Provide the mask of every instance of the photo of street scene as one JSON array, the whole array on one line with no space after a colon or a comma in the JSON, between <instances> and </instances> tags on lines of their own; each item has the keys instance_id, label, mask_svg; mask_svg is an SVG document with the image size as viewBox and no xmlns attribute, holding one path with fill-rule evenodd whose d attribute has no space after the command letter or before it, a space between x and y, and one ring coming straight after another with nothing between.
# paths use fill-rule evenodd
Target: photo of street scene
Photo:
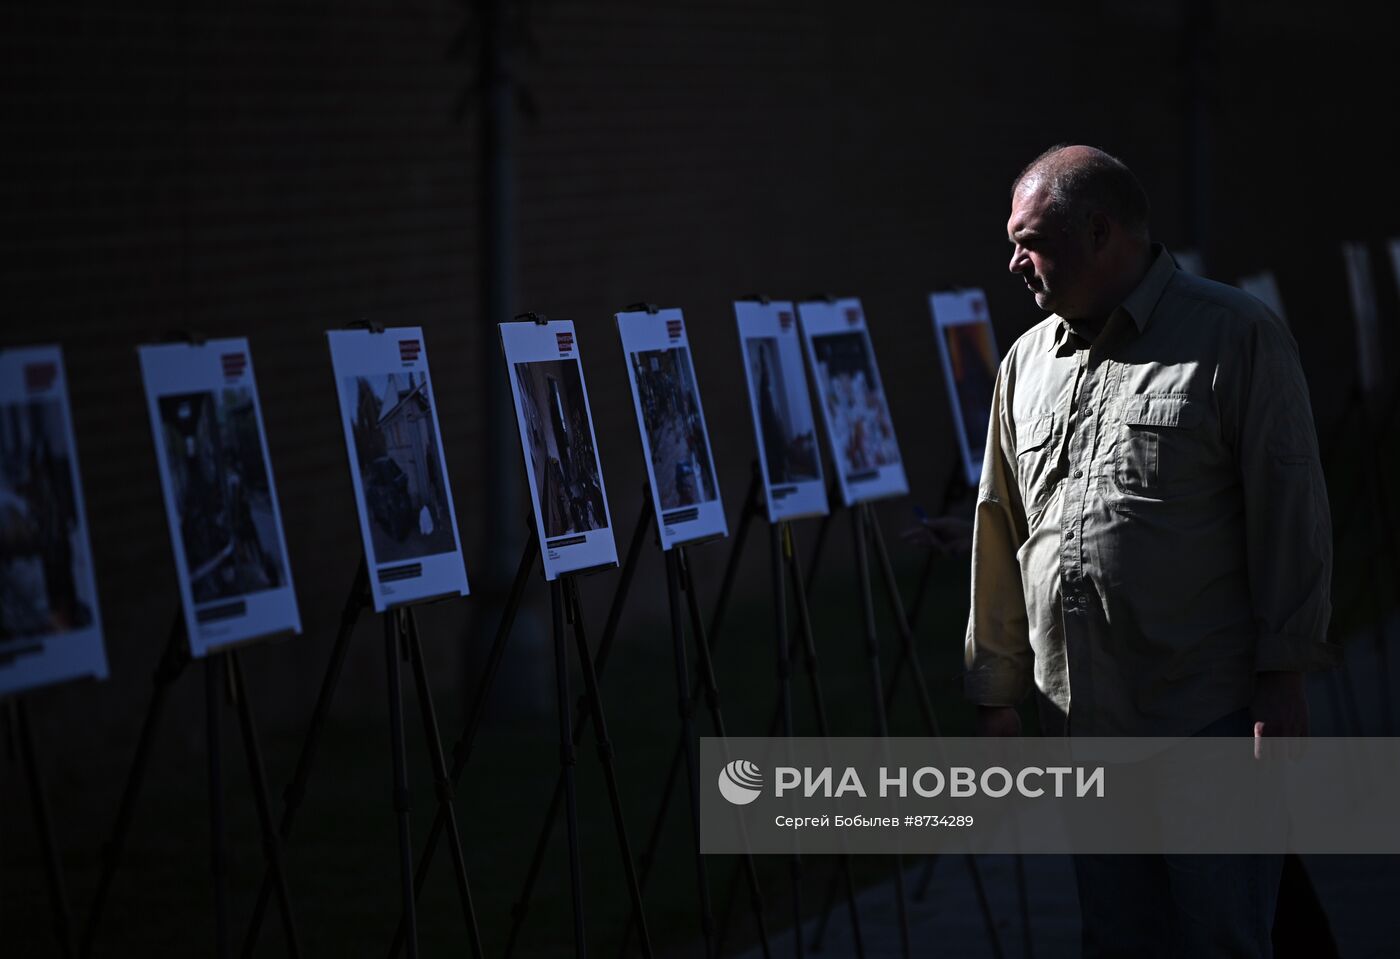
<instances>
[{"instance_id":1,"label":"photo of street scene","mask_svg":"<svg viewBox=\"0 0 1400 959\"><path fill-rule=\"evenodd\" d=\"M812 336L811 341L817 369L818 387L827 411L833 448L839 456L841 469L846 475L899 463L900 457L887 405L874 372L874 365L864 333L856 331Z\"/></svg>"},{"instance_id":2,"label":"photo of street scene","mask_svg":"<svg viewBox=\"0 0 1400 959\"><path fill-rule=\"evenodd\" d=\"M601 481L601 469L596 451L577 360L570 359L518 363L514 365L521 410L525 422L531 466L546 538L608 527L609 523Z\"/></svg>"},{"instance_id":3,"label":"photo of street scene","mask_svg":"<svg viewBox=\"0 0 1400 959\"><path fill-rule=\"evenodd\" d=\"M795 337L752 337L745 342L754 402L762 436L762 444L769 483L774 485L820 479L815 429L799 345Z\"/></svg>"},{"instance_id":4,"label":"photo of street scene","mask_svg":"<svg viewBox=\"0 0 1400 959\"><path fill-rule=\"evenodd\" d=\"M982 323L959 323L942 327L960 417L971 457L980 461L985 445L997 365L997 361L988 326Z\"/></svg>"},{"instance_id":5,"label":"photo of street scene","mask_svg":"<svg viewBox=\"0 0 1400 959\"><path fill-rule=\"evenodd\" d=\"M281 587L287 582L272 498L270 476L263 454L259 422L252 390L245 386L220 390L160 396L158 402L169 472L193 601L198 603Z\"/></svg>"},{"instance_id":6,"label":"photo of street scene","mask_svg":"<svg viewBox=\"0 0 1400 959\"><path fill-rule=\"evenodd\" d=\"M710 501L716 498L716 485L711 469L711 456L687 348L678 347L670 349L639 351L631 354L632 370L650 452L652 469L662 510Z\"/></svg>"},{"instance_id":7,"label":"photo of street scene","mask_svg":"<svg viewBox=\"0 0 1400 959\"><path fill-rule=\"evenodd\" d=\"M80 526L71 452L67 443L63 406L56 399L0 405L0 652L15 645L24 646L43 637L85 627L93 622L92 598L82 595L90 571L85 537Z\"/></svg>"},{"instance_id":8,"label":"photo of street scene","mask_svg":"<svg viewBox=\"0 0 1400 959\"><path fill-rule=\"evenodd\" d=\"M346 377L345 385L352 404L347 408L363 500L361 508L368 524L376 565L454 551L457 545L448 503L446 483L426 373L410 372Z\"/></svg>"}]
</instances>

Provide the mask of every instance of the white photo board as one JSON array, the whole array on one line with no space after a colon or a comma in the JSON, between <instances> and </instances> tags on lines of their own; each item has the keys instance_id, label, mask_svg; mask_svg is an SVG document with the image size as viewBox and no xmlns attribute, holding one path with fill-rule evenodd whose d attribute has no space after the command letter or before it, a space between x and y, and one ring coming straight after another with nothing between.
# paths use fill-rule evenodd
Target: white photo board
<instances>
[{"instance_id":1,"label":"white photo board","mask_svg":"<svg viewBox=\"0 0 1400 959\"><path fill-rule=\"evenodd\" d=\"M904 494L909 491L890 414L859 299L847 298L834 301L809 301L798 304L798 315L816 382L817 394L844 504L848 507L866 501Z\"/></svg>"},{"instance_id":2,"label":"white photo board","mask_svg":"<svg viewBox=\"0 0 1400 959\"><path fill-rule=\"evenodd\" d=\"M422 329L402 326L377 332L366 330L336 330L327 332L364 551L376 611L430 599L467 595L469 591Z\"/></svg>"},{"instance_id":3,"label":"white photo board","mask_svg":"<svg viewBox=\"0 0 1400 959\"><path fill-rule=\"evenodd\" d=\"M616 565L617 555L591 413L573 321L557 320L545 323L515 322L499 324L546 579L551 581L564 574Z\"/></svg>"},{"instance_id":4,"label":"white photo board","mask_svg":"<svg viewBox=\"0 0 1400 959\"><path fill-rule=\"evenodd\" d=\"M302 632L248 342L244 337L193 344L180 343L139 347L139 353L191 655L199 657L245 641L286 632Z\"/></svg>"},{"instance_id":5,"label":"white photo board","mask_svg":"<svg viewBox=\"0 0 1400 959\"><path fill-rule=\"evenodd\" d=\"M791 302L735 301L734 306L770 524L806 516L825 515L829 510L815 423L795 309Z\"/></svg>"},{"instance_id":6,"label":"white photo board","mask_svg":"<svg viewBox=\"0 0 1400 959\"><path fill-rule=\"evenodd\" d=\"M1354 319L1359 379L1362 389L1368 393L1378 390L1381 381L1378 318L1378 308L1369 252L1364 242L1349 242L1342 245L1348 280L1348 286Z\"/></svg>"},{"instance_id":7,"label":"white photo board","mask_svg":"<svg viewBox=\"0 0 1400 959\"><path fill-rule=\"evenodd\" d=\"M0 696L83 677L103 679L108 675L96 583L61 347L49 345L0 350Z\"/></svg>"},{"instance_id":8,"label":"white photo board","mask_svg":"<svg viewBox=\"0 0 1400 959\"><path fill-rule=\"evenodd\" d=\"M1242 276L1238 284L1239 288L1262 302L1277 316L1287 324L1287 318L1284 309L1280 290L1274 272L1265 270L1258 273Z\"/></svg>"},{"instance_id":9,"label":"white photo board","mask_svg":"<svg viewBox=\"0 0 1400 959\"><path fill-rule=\"evenodd\" d=\"M967 484L973 488L979 486L999 357L984 292L978 288L932 294L929 298L938 349L946 383Z\"/></svg>"},{"instance_id":10,"label":"white photo board","mask_svg":"<svg viewBox=\"0 0 1400 959\"><path fill-rule=\"evenodd\" d=\"M673 308L650 313L639 311L615 314L624 351L662 547L668 549L675 545L727 535L727 525L682 312Z\"/></svg>"}]
</instances>

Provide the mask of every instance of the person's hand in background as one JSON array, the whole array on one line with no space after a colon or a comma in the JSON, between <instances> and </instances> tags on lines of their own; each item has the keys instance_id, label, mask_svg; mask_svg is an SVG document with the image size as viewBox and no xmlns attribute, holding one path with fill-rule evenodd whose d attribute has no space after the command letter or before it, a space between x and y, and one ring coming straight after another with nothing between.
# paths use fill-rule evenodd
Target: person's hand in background
<instances>
[{"instance_id":1,"label":"person's hand in background","mask_svg":"<svg viewBox=\"0 0 1400 959\"><path fill-rule=\"evenodd\" d=\"M901 537L911 545L934 550L945 556L970 554L974 527L972 521L959 517L948 515L930 518L922 508L915 506L915 512L918 522L901 531Z\"/></svg>"}]
</instances>

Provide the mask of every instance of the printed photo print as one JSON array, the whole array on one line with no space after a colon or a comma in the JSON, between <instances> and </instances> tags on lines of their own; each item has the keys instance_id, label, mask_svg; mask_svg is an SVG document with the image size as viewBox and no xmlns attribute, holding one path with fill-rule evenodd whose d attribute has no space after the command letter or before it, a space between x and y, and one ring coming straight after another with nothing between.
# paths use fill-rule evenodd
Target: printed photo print
<instances>
[{"instance_id":1,"label":"printed photo print","mask_svg":"<svg viewBox=\"0 0 1400 959\"><path fill-rule=\"evenodd\" d=\"M987 443L987 422L992 416L992 390L997 374L997 359L987 327L980 323L960 323L943 327L943 341L948 345L948 365L953 369L953 385L958 394L958 409L962 417L968 447L972 456L980 458Z\"/></svg>"},{"instance_id":2,"label":"printed photo print","mask_svg":"<svg viewBox=\"0 0 1400 959\"><path fill-rule=\"evenodd\" d=\"M663 510L714 500L717 494L715 480L712 474L710 450L686 347L661 350L638 351L631 356L638 397L646 429L653 471Z\"/></svg>"},{"instance_id":3,"label":"printed photo print","mask_svg":"<svg viewBox=\"0 0 1400 959\"><path fill-rule=\"evenodd\" d=\"M432 413L426 373L403 373L347 377L348 394L353 397L351 428L376 565L453 551L457 546L446 494L446 480Z\"/></svg>"},{"instance_id":4,"label":"printed photo print","mask_svg":"<svg viewBox=\"0 0 1400 959\"><path fill-rule=\"evenodd\" d=\"M843 473L850 474L899 463L900 457L886 402L876 379L866 337L861 331L812 336L812 348L816 359L819 387L829 416L833 448L840 456Z\"/></svg>"},{"instance_id":5,"label":"printed photo print","mask_svg":"<svg viewBox=\"0 0 1400 959\"><path fill-rule=\"evenodd\" d=\"M286 578L270 488L269 472L263 456L253 391L246 386L228 389L162 396L157 400L193 600L199 603L285 586Z\"/></svg>"},{"instance_id":6,"label":"printed photo print","mask_svg":"<svg viewBox=\"0 0 1400 959\"><path fill-rule=\"evenodd\" d=\"M755 396L769 483L774 485L814 480L820 478L815 427L802 369L800 346L795 338L754 337L746 340L746 349Z\"/></svg>"},{"instance_id":7,"label":"printed photo print","mask_svg":"<svg viewBox=\"0 0 1400 959\"><path fill-rule=\"evenodd\" d=\"M547 538L603 528L609 525L606 505L600 480L601 470L591 429L577 361L572 359L517 363L514 367L529 439L528 450Z\"/></svg>"},{"instance_id":8,"label":"printed photo print","mask_svg":"<svg viewBox=\"0 0 1400 959\"><path fill-rule=\"evenodd\" d=\"M81 595L88 559L79 521L70 450L67 445L63 406L55 400L0 404L0 650L27 646L43 637L89 626L93 621L92 598Z\"/></svg>"}]
</instances>

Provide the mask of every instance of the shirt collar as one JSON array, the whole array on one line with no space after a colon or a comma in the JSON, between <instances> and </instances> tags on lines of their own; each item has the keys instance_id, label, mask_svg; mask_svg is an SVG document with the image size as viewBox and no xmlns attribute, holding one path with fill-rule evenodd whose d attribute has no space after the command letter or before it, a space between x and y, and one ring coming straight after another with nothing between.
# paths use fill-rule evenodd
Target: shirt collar
<instances>
[{"instance_id":1,"label":"shirt collar","mask_svg":"<svg viewBox=\"0 0 1400 959\"><path fill-rule=\"evenodd\" d=\"M1162 244L1153 244L1151 248L1153 255L1153 262L1139 284L1124 300L1118 309L1124 311L1131 318L1139 333L1145 332L1157 303L1171 279L1178 269L1174 259ZM1050 347L1053 351L1061 350L1070 335L1077 335L1068 321L1061 317Z\"/></svg>"}]
</instances>

